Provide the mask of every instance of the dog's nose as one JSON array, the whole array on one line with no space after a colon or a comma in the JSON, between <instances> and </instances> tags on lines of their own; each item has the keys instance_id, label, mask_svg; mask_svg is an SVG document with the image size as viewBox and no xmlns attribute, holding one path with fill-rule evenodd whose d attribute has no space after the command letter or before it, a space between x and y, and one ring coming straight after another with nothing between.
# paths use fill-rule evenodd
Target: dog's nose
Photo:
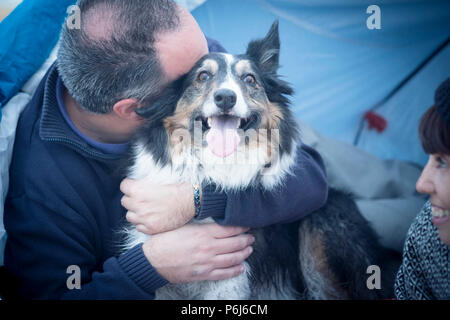
<instances>
[{"instance_id":1,"label":"dog's nose","mask_svg":"<svg viewBox=\"0 0 450 320\"><path fill-rule=\"evenodd\" d=\"M214 95L214 101L218 108L225 112L232 108L236 103L237 97L234 91L227 89L219 89Z\"/></svg>"}]
</instances>

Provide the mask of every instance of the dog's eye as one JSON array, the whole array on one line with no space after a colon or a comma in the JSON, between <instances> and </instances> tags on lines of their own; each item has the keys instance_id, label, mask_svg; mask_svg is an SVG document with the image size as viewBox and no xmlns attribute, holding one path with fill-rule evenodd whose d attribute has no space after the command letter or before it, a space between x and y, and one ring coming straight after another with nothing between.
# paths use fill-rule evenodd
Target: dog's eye
<instances>
[{"instance_id":1,"label":"dog's eye","mask_svg":"<svg viewBox=\"0 0 450 320\"><path fill-rule=\"evenodd\" d=\"M198 78L199 81L205 81L209 79L210 79L210 75L207 71L203 71L199 73Z\"/></svg>"},{"instance_id":2,"label":"dog's eye","mask_svg":"<svg viewBox=\"0 0 450 320\"><path fill-rule=\"evenodd\" d=\"M244 76L243 79L244 82L251 85L255 85L256 81L255 77L253 75L249 74L248 74Z\"/></svg>"}]
</instances>

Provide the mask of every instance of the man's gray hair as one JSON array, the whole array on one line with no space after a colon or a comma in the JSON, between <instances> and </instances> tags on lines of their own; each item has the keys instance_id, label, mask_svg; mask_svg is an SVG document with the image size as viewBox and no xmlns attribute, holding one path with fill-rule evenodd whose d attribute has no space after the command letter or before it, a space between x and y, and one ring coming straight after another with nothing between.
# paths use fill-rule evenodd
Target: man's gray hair
<instances>
[{"instance_id":1,"label":"man's gray hair","mask_svg":"<svg viewBox=\"0 0 450 320\"><path fill-rule=\"evenodd\" d=\"M148 103L159 93L164 76L154 46L155 36L166 31L174 30L179 26L179 21L176 4L171 0L79 0L77 4L80 8L81 18L81 29L70 29L65 22L61 33L57 58L57 67L60 75L71 96L85 109L97 113L109 113L117 101L128 98L135 98L141 103Z\"/></svg>"}]
</instances>

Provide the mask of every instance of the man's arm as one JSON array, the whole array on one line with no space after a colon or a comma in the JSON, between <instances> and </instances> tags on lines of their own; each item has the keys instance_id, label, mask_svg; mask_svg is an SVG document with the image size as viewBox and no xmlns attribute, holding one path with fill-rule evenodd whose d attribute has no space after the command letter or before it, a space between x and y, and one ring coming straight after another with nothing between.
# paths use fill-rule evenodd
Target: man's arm
<instances>
[{"instance_id":1,"label":"man's arm","mask_svg":"<svg viewBox=\"0 0 450 320\"><path fill-rule=\"evenodd\" d=\"M48 299L153 299L154 291L167 283L150 264L144 254L140 245L117 257L111 257L102 264L102 249L98 244L93 224L88 221L69 207L57 212L46 205L24 195L7 199L5 210L5 225L8 233L8 237L5 251L5 267L19 278L19 296L23 298ZM81 289L68 290L67 281L71 275L75 276L75 271L67 272L69 266L79 266ZM77 283L73 276L71 283Z\"/></svg>"},{"instance_id":2,"label":"man's arm","mask_svg":"<svg viewBox=\"0 0 450 320\"><path fill-rule=\"evenodd\" d=\"M117 257L104 257L104 246L112 244L103 242L96 230L96 221L71 209L71 205L59 206L58 210L24 195L19 197L9 198L6 203L5 223L8 233L8 237L5 255L5 267L19 279L18 296L22 298L43 299L153 299L155 290L170 282L177 283L207 280L220 280L236 276L244 271L242 263L252 253L251 246L254 240L253 235L243 234L247 229L239 227L223 227L216 224L189 225L151 237L142 245L137 245ZM70 289L76 283L80 287ZM167 248L167 242L172 244Z\"/></svg>"},{"instance_id":3,"label":"man's arm","mask_svg":"<svg viewBox=\"0 0 450 320\"><path fill-rule=\"evenodd\" d=\"M266 191L261 188L249 188L244 191L229 193L215 191L215 185L205 186L202 191L202 204L200 218L211 217L221 225L236 225L257 228L279 223L286 223L300 219L325 205L328 193L328 187L324 165L321 156L313 149L303 144L297 151L297 161L291 174L286 177L284 183L279 187L270 191Z\"/></svg>"},{"instance_id":4,"label":"man's arm","mask_svg":"<svg viewBox=\"0 0 450 320\"><path fill-rule=\"evenodd\" d=\"M297 160L292 171L292 175L288 175L283 183L278 188L268 191L261 188L249 188L242 191L230 193L216 191L214 185L203 186L199 218L213 217L219 224L256 228L278 223L285 223L297 220L323 206L326 201L328 193L328 187L325 170L321 156L313 149L303 144L297 151ZM138 180L125 179L121 184L121 189L124 194L122 204L128 211L126 220L136 225L139 231L149 234L155 234L180 227L194 217L193 195L193 186L186 183L177 185L154 185L151 176Z\"/></svg>"}]
</instances>

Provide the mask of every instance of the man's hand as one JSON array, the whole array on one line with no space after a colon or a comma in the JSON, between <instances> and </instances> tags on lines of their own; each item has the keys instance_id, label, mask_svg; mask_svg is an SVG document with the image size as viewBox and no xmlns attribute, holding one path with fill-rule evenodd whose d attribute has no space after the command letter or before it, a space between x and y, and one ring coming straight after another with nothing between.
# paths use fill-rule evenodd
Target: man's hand
<instances>
[{"instance_id":1,"label":"man's hand","mask_svg":"<svg viewBox=\"0 0 450 320\"><path fill-rule=\"evenodd\" d=\"M121 200L122 205L128 210L126 217L127 221L135 225L138 231L151 235L176 229L184 225L193 218L195 213L194 202L193 186L187 183L168 185L159 185L152 183L151 178L145 178L140 180L124 179L120 185L120 189L124 194Z\"/></svg>"},{"instance_id":2,"label":"man's hand","mask_svg":"<svg viewBox=\"0 0 450 320\"><path fill-rule=\"evenodd\" d=\"M241 274L244 270L243 262L252 252L251 244L255 241L253 235L243 233L249 228L235 227L224 227L214 224L189 224L175 230L154 235L143 244L143 250L146 257L159 274L172 283L182 283L205 280L220 280L230 278Z\"/></svg>"}]
</instances>

